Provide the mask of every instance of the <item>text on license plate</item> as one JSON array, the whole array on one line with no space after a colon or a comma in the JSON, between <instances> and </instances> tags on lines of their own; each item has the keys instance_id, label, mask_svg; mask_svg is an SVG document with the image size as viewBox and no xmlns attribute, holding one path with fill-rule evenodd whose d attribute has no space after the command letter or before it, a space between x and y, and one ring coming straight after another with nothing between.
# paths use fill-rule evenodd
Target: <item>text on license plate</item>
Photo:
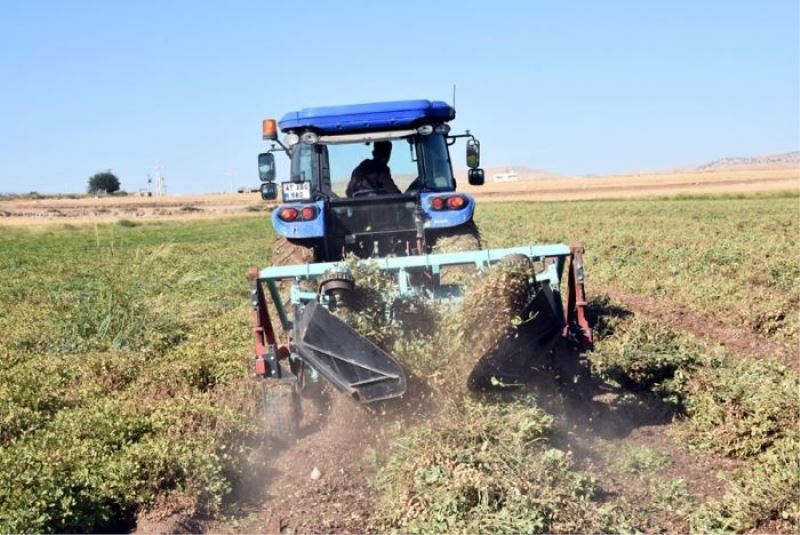
<instances>
[{"instance_id":1,"label":"text on license plate","mask_svg":"<svg viewBox=\"0 0 800 535\"><path fill-rule=\"evenodd\" d=\"M311 188L310 182L302 182L298 183L294 182L282 183L283 202L297 200L311 200Z\"/></svg>"}]
</instances>

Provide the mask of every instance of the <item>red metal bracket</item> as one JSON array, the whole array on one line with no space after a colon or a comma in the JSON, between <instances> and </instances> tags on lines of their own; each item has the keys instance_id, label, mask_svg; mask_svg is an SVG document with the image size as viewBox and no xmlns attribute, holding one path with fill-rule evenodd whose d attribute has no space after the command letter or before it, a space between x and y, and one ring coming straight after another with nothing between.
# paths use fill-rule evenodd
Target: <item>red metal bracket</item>
<instances>
[{"instance_id":1,"label":"red metal bracket","mask_svg":"<svg viewBox=\"0 0 800 535\"><path fill-rule=\"evenodd\" d=\"M564 337L570 337L573 333L585 350L593 349L593 335L585 314L586 303L584 285L583 255L586 250L581 242L570 243L570 260L568 270L567 322L564 331Z\"/></svg>"},{"instance_id":2,"label":"red metal bracket","mask_svg":"<svg viewBox=\"0 0 800 535\"><path fill-rule=\"evenodd\" d=\"M248 271L247 276L250 282L251 303L253 308L252 317L252 329L255 345L255 359L254 366L256 375L264 377L271 376L270 364L267 358L270 352L270 346L277 347L277 341L270 317L263 287L259 278L259 271L257 267L251 267Z\"/></svg>"}]
</instances>

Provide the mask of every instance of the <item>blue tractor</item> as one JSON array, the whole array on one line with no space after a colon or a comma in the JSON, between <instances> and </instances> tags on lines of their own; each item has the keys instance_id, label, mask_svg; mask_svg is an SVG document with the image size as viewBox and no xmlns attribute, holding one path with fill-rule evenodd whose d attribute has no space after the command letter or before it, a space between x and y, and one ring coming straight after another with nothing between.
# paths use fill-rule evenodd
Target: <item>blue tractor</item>
<instances>
[{"instance_id":1,"label":"blue tractor","mask_svg":"<svg viewBox=\"0 0 800 535\"><path fill-rule=\"evenodd\" d=\"M264 122L264 137L277 143L273 150L285 152L292 160L289 180L281 184L283 203L271 215L275 231L281 238L276 245L277 255L300 246L308 251L294 254L314 262L338 261L348 252L362 258L429 254L441 237L459 234L472 237L474 248L479 246L479 235L473 220L475 204L471 196L457 192L448 148L459 138L468 138L469 184L483 185L484 175L479 167L479 143L471 134L451 135L448 122L455 118L455 110L444 102L421 100L304 109L284 115L277 125L286 136L283 143L278 138L274 120ZM276 198L274 151L258 156L263 196L267 199ZM376 147L389 147L390 160L383 166L375 161Z\"/></svg>"},{"instance_id":2,"label":"blue tractor","mask_svg":"<svg viewBox=\"0 0 800 535\"><path fill-rule=\"evenodd\" d=\"M481 372L502 377L504 370L523 368L533 352L545 351L562 335L590 347L592 338L584 313L582 246L557 244L533 245L503 249L482 249L479 232L474 221L475 198L458 190L449 148L461 139L466 141L467 180L475 187L484 184L484 173L480 166L480 142L469 132L453 134L449 124L455 117L455 109L442 101L412 100L339 106L306 108L263 123L263 138L273 145L258 157L262 199L274 201L281 192L282 202L271 212L272 223L277 236L270 267L250 270L256 375L267 382L301 384L309 377L321 378L359 402L367 403L402 396L406 389L406 373L394 358L332 314L359 283L343 260L352 257L379 265L381 273L397 282L385 301L390 304L406 299L458 302L462 288L446 278L448 271L471 266L479 271L503 259L538 263L543 267L532 282L536 289L525 313L532 319L514 327L508 337L516 340L513 351L506 348L481 360ZM275 153L285 153L291 163L288 181L276 182ZM569 282L566 304L561 301L560 283L565 274Z\"/></svg>"}]
</instances>

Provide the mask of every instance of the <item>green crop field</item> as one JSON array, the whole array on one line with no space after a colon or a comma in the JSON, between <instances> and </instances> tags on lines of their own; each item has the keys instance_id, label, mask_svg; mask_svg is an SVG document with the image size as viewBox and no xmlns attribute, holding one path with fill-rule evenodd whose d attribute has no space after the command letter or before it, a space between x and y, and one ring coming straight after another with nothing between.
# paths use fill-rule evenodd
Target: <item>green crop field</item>
<instances>
[{"instance_id":1,"label":"green crop field","mask_svg":"<svg viewBox=\"0 0 800 535\"><path fill-rule=\"evenodd\" d=\"M597 347L589 356L593 375L615 396L612 418L652 423L657 414L663 440L657 443L631 429L608 436L601 433L578 434L570 429L570 392L531 389L497 398L472 398L447 379L455 353L435 340L436 359L420 343L406 349L405 362L440 398L436 418L401 430L386 422L393 444L374 459L369 485L375 505L364 531L440 532L725 531L800 531L800 382L797 369L766 354L741 354L604 298L611 288L651 298L669 310L686 309L728 325L747 337L782 348L797 348L800 341L800 261L798 257L800 198L793 195L656 200L486 204L476 214L486 247L582 240L586 245L586 282L597 333ZM264 214L230 219L165 223L124 221L101 226L0 227L0 532L124 531L134 527L138 513L159 504L189 501L196 516L234 524L240 494L256 487L268 493L269 444L256 419L256 386L249 376L251 351L246 267L268 265L273 234ZM713 491L706 487L709 478L719 482ZM710 469L699 477L693 466Z\"/></svg>"}]
</instances>

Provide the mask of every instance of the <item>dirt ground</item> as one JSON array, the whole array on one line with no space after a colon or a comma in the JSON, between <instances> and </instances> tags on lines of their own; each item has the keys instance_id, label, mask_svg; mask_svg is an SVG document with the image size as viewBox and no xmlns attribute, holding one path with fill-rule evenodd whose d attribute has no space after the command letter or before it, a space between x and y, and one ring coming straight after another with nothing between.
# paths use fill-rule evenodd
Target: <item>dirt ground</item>
<instances>
[{"instance_id":1,"label":"dirt ground","mask_svg":"<svg viewBox=\"0 0 800 535\"><path fill-rule=\"evenodd\" d=\"M232 519L207 523L186 517L171 517L161 523L149 521L139 526L139 532L189 532L344 533L363 532L377 505L378 496L370 483L395 436L411 424L436 417L440 400L415 380L404 400L366 408L332 391L324 390L303 401L303 420L296 437L275 445L274 469L264 484L270 494L263 496L263 489L253 491L254 500L242 500ZM590 377L567 385L544 373L526 385L557 420L556 445L572 452L578 468L597 477L606 500L621 499L634 511L647 511L651 521L666 533L686 533L691 527L673 509L654 510L654 485L640 476L614 468L621 451L644 447L669 457L672 461L658 474L661 481L684 481L688 500L703 501L709 497L721 498L728 484L717 476L741 465L741 461L710 454L690 452L676 444L668 432L675 415L648 392L634 393L615 388ZM631 313L652 317L676 329L689 331L708 347L721 343L734 354L777 359L798 366L797 357L787 348L781 348L757 335L739 330L733 338L718 321L667 302L656 302L613 289L599 289L589 296L623 305ZM622 403L623 397L640 396L638 404Z\"/></svg>"},{"instance_id":2,"label":"dirt ground","mask_svg":"<svg viewBox=\"0 0 800 535\"><path fill-rule=\"evenodd\" d=\"M498 183L488 178L486 184L480 187L469 186L463 176L457 177L462 190L473 195L481 202L496 202L530 200L552 201L609 198L632 198L661 196L782 191L800 191L800 168L789 166L758 166L604 176L588 178L540 178ZM107 223L122 219L139 220L180 220L252 215L265 212L274 204L263 202L257 193L151 197L126 196L122 197L44 198L40 199L18 198L0 199L0 224L35 225L58 223Z\"/></svg>"},{"instance_id":3,"label":"dirt ground","mask_svg":"<svg viewBox=\"0 0 800 535\"><path fill-rule=\"evenodd\" d=\"M310 423L307 418L297 437L286 444L278 445L279 451L275 459L276 472L270 488L270 495L263 509L256 509L245 531L276 533L286 531L305 533L314 532L354 532L363 529L373 510L375 495L368 481L374 467L364 463L362 459L369 448L377 448L385 441L381 419L367 410L363 410L350 400L334 393L325 392L321 400L305 400L305 414L311 406L313 413Z\"/></svg>"},{"instance_id":4,"label":"dirt ground","mask_svg":"<svg viewBox=\"0 0 800 535\"><path fill-rule=\"evenodd\" d=\"M265 212L270 206L256 193L244 193L242 194L218 194L154 197L140 197L136 196L116 197L44 198L39 199L21 198L0 199L0 224L32 225L59 223L81 224L86 223L106 223L124 219L137 221L144 220L176 220L212 218L251 215Z\"/></svg>"},{"instance_id":5,"label":"dirt ground","mask_svg":"<svg viewBox=\"0 0 800 535\"><path fill-rule=\"evenodd\" d=\"M706 348L711 349L721 345L734 353L764 359L775 359L800 371L800 354L795 347L780 344L768 339L728 325L713 317L709 317L679 306L669 306L652 298L627 292L617 288L604 288L604 293L614 300L642 315L690 333Z\"/></svg>"},{"instance_id":6,"label":"dirt ground","mask_svg":"<svg viewBox=\"0 0 800 535\"><path fill-rule=\"evenodd\" d=\"M402 428L433 417L438 409L438 400L419 380L409 377L408 391L404 399L363 406L325 386L304 396L302 400L302 419L295 436L272 443L270 463L272 467L262 486L248 490L249 496L236 496L236 508L229 520L206 520L193 516L193 511L169 503L138 518L136 533L362 533L377 505L377 494L370 483L392 440ZM158 510L166 512L159 517Z\"/></svg>"},{"instance_id":7,"label":"dirt ground","mask_svg":"<svg viewBox=\"0 0 800 535\"><path fill-rule=\"evenodd\" d=\"M168 517L140 518L139 532L205 532L226 533L243 532L342 533L363 532L376 507L377 496L370 483L394 435L413 422L436 416L438 400L420 385L401 402L366 408L330 391L304 401L304 418L297 436L274 447L273 469L261 489L253 489L252 500L242 500L230 520L207 522L194 517L192 507L169 503L158 509L172 512ZM643 409L632 412L617 402L626 394L590 380L569 388L544 376L528 385L544 400L553 400L547 409L558 418L558 439L572 452L579 468L595 475L609 497L622 497L633 507L647 508L653 501L652 490L635 475L611 469L615 448L644 446L670 456L673 462L663 472L664 479L685 481L691 498L721 497L727 487L716 475L735 467L738 462L718 456L692 453L678 446L667 434L674 415L653 400L641 399ZM465 188L482 201L557 200L790 190L800 192L800 168L734 169L631 175L613 177L548 179L492 184L480 188ZM104 222L119 220L173 220L265 214L267 206L257 194L170 196L162 198L120 197L65 199L0 199L0 224L35 225ZM708 347L724 346L733 354L776 359L800 369L797 350L727 326L715 319L672 304L629 294L614 287L593 290L594 297L606 296L633 312L689 333ZM653 518L669 533L688 532L689 526L675 514L657 512Z\"/></svg>"},{"instance_id":8,"label":"dirt ground","mask_svg":"<svg viewBox=\"0 0 800 535\"><path fill-rule=\"evenodd\" d=\"M690 171L671 171L602 176L590 178L564 178L533 180L522 180L515 182L494 182L488 177L484 186L477 187L469 186L465 178L459 179L459 184L464 184L463 190L475 195L479 199L494 201L542 200L548 201L610 198L633 198L661 196L764 192L771 191L800 191L800 168L788 166L739 167Z\"/></svg>"}]
</instances>

